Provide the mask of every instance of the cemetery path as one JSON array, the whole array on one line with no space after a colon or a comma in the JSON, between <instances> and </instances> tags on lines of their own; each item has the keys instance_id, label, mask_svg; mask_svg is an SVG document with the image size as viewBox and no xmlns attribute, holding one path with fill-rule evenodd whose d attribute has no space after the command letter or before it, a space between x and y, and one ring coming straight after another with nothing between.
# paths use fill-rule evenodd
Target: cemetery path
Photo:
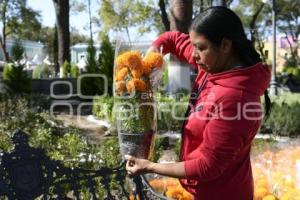
<instances>
[{"instance_id":1,"label":"cemetery path","mask_svg":"<svg viewBox=\"0 0 300 200\"><path fill-rule=\"evenodd\" d=\"M110 125L106 122L99 120L95 119L92 115L74 115L61 113L57 115L56 114L57 119L62 120L64 126L74 126L83 130L83 132L82 130L83 135L87 137L89 143L91 143L95 144L99 143L103 136L107 135L108 129Z\"/></svg>"}]
</instances>

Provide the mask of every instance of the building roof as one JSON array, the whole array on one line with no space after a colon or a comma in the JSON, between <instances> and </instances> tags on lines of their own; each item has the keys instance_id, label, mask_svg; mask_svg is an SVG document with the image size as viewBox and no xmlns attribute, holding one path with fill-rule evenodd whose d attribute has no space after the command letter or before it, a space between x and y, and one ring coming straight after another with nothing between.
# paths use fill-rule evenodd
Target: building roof
<instances>
[{"instance_id":1,"label":"building roof","mask_svg":"<svg viewBox=\"0 0 300 200\"><path fill-rule=\"evenodd\" d=\"M71 50L82 49L86 49L87 48L89 44L87 43L80 43L76 44L72 46L71 45ZM100 48L101 46L101 44L94 44L95 49L96 48Z\"/></svg>"},{"instance_id":2,"label":"building roof","mask_svg":"<svg viewBox=\"0 0 300 200\"><path fill-rule=\"evenodd\" d=\"M34 41L24 40L20 40L23 46L27 48L43 48L45 45L43 43ZM16 40L17 39L10 38L6 40L6 45L9 46L13 46Z\"/></svg>"}]
</instances>

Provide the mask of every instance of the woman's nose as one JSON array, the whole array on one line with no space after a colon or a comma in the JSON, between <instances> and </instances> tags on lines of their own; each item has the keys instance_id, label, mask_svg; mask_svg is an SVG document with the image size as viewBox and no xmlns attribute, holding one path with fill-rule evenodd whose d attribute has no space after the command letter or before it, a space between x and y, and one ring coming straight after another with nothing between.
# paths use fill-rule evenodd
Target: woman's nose
<instances>
[{"instance_id":1,"label":"woman's nose","mask_svg":"<svg viewBox=\"0 0 300 200\"><path fill-rule=\"evenodd\" d=\"M200 57L196 50L194 49L192 53L192 57L196 60L199 60L200 58Z\"/></svg>"}]
</instances>

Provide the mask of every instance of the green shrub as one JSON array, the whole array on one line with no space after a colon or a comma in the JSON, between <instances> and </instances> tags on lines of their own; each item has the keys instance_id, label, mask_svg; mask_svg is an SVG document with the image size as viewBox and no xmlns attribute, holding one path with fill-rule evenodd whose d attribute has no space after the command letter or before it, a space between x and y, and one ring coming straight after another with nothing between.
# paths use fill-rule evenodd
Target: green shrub
<instances>
[{"instance_id":1,"label":"green shrub","mask_svg":"<svg viewBox=\"0 0 300 200\"><path fill-rule=\"evenodd\" d=\"M188 98L182 98L181 101L177 101L172 97L159 97L161 98L157 98L158 110L158 130L161 131L180 131L182 126L183 120L184 115L187 108L188 102L185 100Z\"/></svg>"},{"instance_id":2,"label":"green shrub","mask_svg":"<svg viewBox=\"0 0 300 200\"><path fill-rule=\"evenodd\" d=\"M300 76L300 69L297 67L293 69L293 75L299 78Z\"/></svg>"},{"instance_id":3,"label":"green shrub","mask_svg":"<svg viewBox=\"0 0 300 200\"><path fill-rule=\"evenodd\" d=\"M100 146L101 144L101 148L99 154L101 158L102 162L102 166L114 167L120 165L120 164L122 161L120 150L119 146L118 137L110 137L112 138L107 138L101 141Z\"/></svg>"},{"instance_id":4,"label":"green shrub","mask_svg":"<svg viewBox=\"0 0 300 200\"><path fill-rule=\"evenodd\" d=\"M107 79L107 91L110 96L113 94L113 87L112 89L113 83L113 75L114 57L114 51L115 51L107 36L102 39L99 57L98 58L98 63L100 67L100 73L104 75Z\"/></svg>"},{"instance_id":5,"label":"green shrub","mask_svg":"<svg viewBox=\"0 0 300 200\"><path fill-rule=\"evenodd\" d=\"M285 60L284 67L295 66L297 66L297 59L293 57L289 56L291 57L287 57Z\"/></svg>"},{"instance_id":6,"label":"green shrub","mask_svg":"<svg viewBox=\"0 0 300 200\"><path fill-rule=\"evenodd\" d=\"M33 71L32 78L35 79L45 79L49 78L50 74L51 76L51 71L50 66L49 66L46 64L41 64L43 65L36 66Z\"/></svg>"},{"instance_id":7,"label":"green shrub","mask_svg":"<svg viewBox=\"0 0 300 200\"><path fill-rule=\"evenodd\" d=\"M63 73L62 71L63 75L62 73L62 78L66 78L69 77L71 68L71 64L66 60L63 65Z\"/></svg>"},{"instance_id":8,"label":"green shrub","mask_svg":"<svg viewBox=\"0 0 300 200\"><path fill-rule=\"evenodd\" d=\"M288 74L292 74L293 70L293 67L284 67L283 70L283 72L286 72Z\"/></svg>"},{"instance_id":9,"label":"green shrub","mask_svg":"<svg viewBox=\"0 0 300 200\"><path fill-rule=\"evenodd\" d=\"M178 155L179 157L180 153L181 147L182 142L181 144L182 141L181 138L179 139L177 139L175 145L174 150L177 156Z\"/></svg>"},{"instance_id":10,"label":"green shrub","mask_svg":"<svg viewBox=\"0 0 300 200\"><path fill-rule=\"evenodd\" d=\"M28 102L29 108L34 110L37 111L49 110L51 106L51 97L47 95L41 94L28 94L30 95L26 95L22 97Z\"/></svg>"},{"instance_id":11,"label":"green shrub","mask_svg":"<svg viewBox=\"0 0 300 200\"><path fill-rule=\"evenodd\" d=\"M300 134L300 120L299 122L300 114L300 105L298 102L292 103L290 105L284 102L280 104L276 103L273 104L271 113L269 117L262 125L261 132L264 133L271 133L277 135L285 136L289 136L291 137L296 136Z\"/></svg>"},{"instance_id":12,"label":"green shrub","mask_svg":"<svg viewBox=\"0 0 300 200\"><path fill-rule=\"evenodd\" d=\"M62 122L55 119L45 112L37 112L30 109L29 102L23 98L9 98L5 96L0 96L0 152L9 152L13 149L11 138L15 129L20 128L28 134L30 146L43 148L48 156L52 159L59 160L67 167L73 168L78 167L88 169L98 169L101 167L116 167L120 165L121 161L117 138L112 138L103 140L100 145L94 145L88 144L86 138L82 134L82 130L74 127L66 127L62 126ZM105 193L105 189L102 181L100 178L95 180L98 183L97 194L100 198L98 199L103 199ZM86 193L87 188L83 188L82 199L89 199ZM115 181L111 181L111 189L113 190L117 188L117 184ZM69 192L69 188L63 185L64 193ZM116 190L115 193L120 192Z\"/></svg>"},{"instance_id":13,"label":"green shrub","mask_svg":"<svg viewBox=\"0 0 300 200\"><path fill-rule=\"evenodd\" d=\"M11 63L7 64L6 64L3 71L3 83L4 81L6 91L10 94L17 94L30 93L31 91L31 81L29 77L26 72L23 68L25 66L21 65L15 65Z\"/></svg>"},{"instance_id":14,"label":"green shrub","mask_svg":"<svg viewBox=\"0 0 300 200\"><path fill-rule=\"evenodd\" d=\"M164 69L163 80L163 86L161 87L167 88L168 84L169 84L168 73L168 66L166 65Z\"/></svg>"},{"instance_id":15,"label":"green shrub","mask_svg":"<svg viewBox=\"0 0 300 200\"><path fill-rule=\"evenodd\" d=\"M102 95L105 89L104 80L100 77L91 77L95 75L97 76L100 75L100 68L98 64L97 65L96 54L96 48L95 48L92 40L91 40L88 47L87 48L87 53L88 53L87 57L87 61L86 72L83 74L88 75L82 78L80 83L81 93L84 95L93 96L98 95Z\"/></svg>"},{"instance_id":16,"label":"green shrub","mask_svg":"<svg viewBox=\"0 0 300 200\"><path fill-rule=\"evenodd\" d=\"M29 76L28 76L26 71L24 71L24 65L21 64L20 61L23 57L24 53L24 49L20 41L16 39L16 41L12 47L12 60L15 64L10 63L5 65L3 72L3 78L5 86L6 91L10 94L17 94L30 93L31 89L31 81Z\"/></svg>"},{"instance_id":17,"label":"green shrub","mask_svg":"<svg viewBox=\"0 0 300 200\"><path fill-rule=\"evenodd\" d=\"M167 149L169 145L169 140L168 142L169 138L167 137L156 137L155 139L155 143L153 152L152 161L154 162L158 162L158 161L162 155L163 151Z\"/></svg>"},{"instance_id":18,"label":"green shrub","mask_svg":"<svg viewBox=\"0 0 300 200\"><path fill-rule=\"evenodd\" d=\"M271 137L266 139L264 138L255 138L252 143L251 150L251 155L255 156L273 148L274 148L274 144L278 143L277 142L274 138Z\"/></svg>"},{"instance_id":19,"label":"green shrub","mask_svg":"<svg viewBox=\"0 0 300 200\"><path fill-rule=\"evenodd\" d=\"M49 66L46 64L42 64L41 69L41 77L42 79L46 79L50 77L49 76L51 75L51 70L50 66Z\"/></svg>"},{"instance_id":20,"label":"green shrub","mask_svg":"<svg viewBox=\"0 0 300 200\"><path fill-rule=\"evenodd\" d=\"M39 66L35 66L32 73L32 79L40 79L40 70Z\"/></svg>"},{"instance_id":21,"label":"green shrub","mask_svg":"<svg viewBox=\"0 0 300 200\"><path fill-rule=\"evenodd\" d=\"M71 66L71 77L74 78L78 78L79 74L79 69L77 65L73 64Z\"/></svg>"},{"instance_id":22,"label":"green shrub","mask_svg":"<svg viewBox=\"0 0 300 200\"><path fill-rule=\"evenodd\" d=\"M14 45L13 45L11 50L12 54L12 60L16 62L19 62L23 57L25 51L20 40L16 40L14 43Z\"/></svg>"},{"instance_id":23,"label":"green shrub","mask_svg":"<svg viewBox=\"0 0 300 200\"><path fill-rule=\"evenodd\" d=\"M300 79L300 69L297 67L284 67L283 71L287 73L287 74L291 74L297 78L298 79Z\"/></svg>"},{"instance_id":24,"label":"green shrub","mask_svg":"<svg viewBox=\"0 0 300 200\"><path fill-rule=\"evenodd\" d=\"M298 93L293 93L285 92L287 93L283 93L278 96L271 96L271 101L276 103L279 104L285 103L289 105L293 104L294 103L298 103L296 102L300 103L300 94Z\"/></svg>"},{"instance_id":25,"label":"green shrub","mask_svg":"<svg viewBox=\"0 0 300 200\"><path fill-rule=\"evenodd\" d=\"M112 123L114 123L113 108L114 102L114 98L110 97L103 97L95 96L93 100L93 114L97 117L101 119L104 119L109 121Z\"/></svg>"}]
</instances>

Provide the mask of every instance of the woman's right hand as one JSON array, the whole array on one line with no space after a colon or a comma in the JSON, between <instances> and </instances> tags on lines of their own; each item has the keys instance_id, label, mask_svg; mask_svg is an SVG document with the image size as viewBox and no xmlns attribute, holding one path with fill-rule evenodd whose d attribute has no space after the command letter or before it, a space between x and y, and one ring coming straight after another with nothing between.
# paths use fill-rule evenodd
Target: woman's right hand
<instances>
[{"instance_id":1,"label":"woman's right hand","mask_svg":"<svg viewBox=\"0 0 300 200\"><path fill-rule=\"evenodd\" d=\"M150 53L151 52L163 53L159 51L161 50L160 49L156 47L152 46L150 46L147 51L146 54L146 55Z\"/></svg>"}]
</instances>

